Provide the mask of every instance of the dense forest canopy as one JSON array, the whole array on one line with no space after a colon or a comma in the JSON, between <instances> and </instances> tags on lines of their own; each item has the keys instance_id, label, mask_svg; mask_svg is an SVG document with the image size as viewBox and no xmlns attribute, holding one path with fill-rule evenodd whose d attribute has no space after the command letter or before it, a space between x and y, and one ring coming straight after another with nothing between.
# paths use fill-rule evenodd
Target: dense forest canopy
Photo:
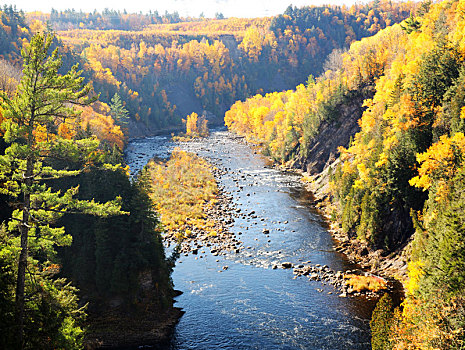
<instances>
[{"instance_id":1,"label":"dense forest canopy","mask_svg":"<svg viewBox=\"0 0 465 350\"><path fill-rule=\"evenodd\" d=\"M102 102L109 103L115 92L121 97L130 113L133 135L138 131L148 133L162 129L181 125L181 119L193 112L206 115L216 123L221 122L223 113L236 101L245 99L252 94L292 88L307 80L308 75L320 75L327 56L335 49L344 50L354 41L374 34L381 29L405 19L413 8L413 3L395 3L387 1L382 1L367 5L354 5L350 7L329 6L297 8L290 6L283 15L272 18L245 19L241 18L180 18L177 13L160 15L156 12L144 14L131 14L110 10L102 12L84 13L70 10L46 14L34 12L26 15L33 28L48 25L57 30L61 40L77 54L85 69L87 77L92 80Z\"/></svg>"},{"instance_id":2,"label":"dense forest canopy","mask_svg":"<svg viewBox=\"0 0 465 350\"><path fill-rule=\"evenodd\" d=\"M0 348L41 348L83 348L86 311L92 317L104 317L109 309L115 314L125 315L128 307L141 313L160 314L171 311L173 292L170 276L172 264L167 261L161 241L159 223L148 194L146 182L142 177L130 182L127 166L122 165L122 151L125 141L124 107L114 98L109 105L99 102L90 82L85 83L73 54L58 41L53 33L47 31L33 35L22 13L11 7L5 7L0 13L2 24L2 57L0 61L0 219L2 223L0 227ZM119 300L118 307L107 308L112 297Z\"/></svg>"}]
</instances>

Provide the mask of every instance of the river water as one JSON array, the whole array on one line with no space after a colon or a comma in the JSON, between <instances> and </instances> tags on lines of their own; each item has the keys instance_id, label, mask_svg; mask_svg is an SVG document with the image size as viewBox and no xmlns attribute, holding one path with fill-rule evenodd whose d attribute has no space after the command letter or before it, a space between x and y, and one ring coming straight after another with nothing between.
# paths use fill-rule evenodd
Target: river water
<instances>
[{"instance_id":1,"label":"river water","mask_svg":"<svg viewBox=\"0 0 465 350\"><path fill-rule=\"evenodd\" d=\"M334 270L346 270L351 268L342 255L333 250L333 242L321 218L312 207L312 197L302 186L297 175L286 174L267 166L267 160L248 146L236 140L226 131L213 131L209 138L194 142L173 144L167 136L159 136L131 141L126 150L126 159L133 173L138 172L151 157L166 158L175 146L195 153L222 168L227 168L228 172L219 179L220 185L233 196L233 203L244 212L256 211L257 219L237 217L231 229L243 243L245 249L237 254L232 253L221 256L213 256L207 251L198 255L180 256L172 276L176 289L184 291L175 304L186 312L176 327L169 349L350 349L370 349L369 320L375 301L363 298L341 298L333 287L304 277L295 279L291 269L271 269L272 265L287 262L297 263L310 261L314 264L327 265ZM269 235L262 234L265 227L271 231Z\"/></svg>"}]
</instances>

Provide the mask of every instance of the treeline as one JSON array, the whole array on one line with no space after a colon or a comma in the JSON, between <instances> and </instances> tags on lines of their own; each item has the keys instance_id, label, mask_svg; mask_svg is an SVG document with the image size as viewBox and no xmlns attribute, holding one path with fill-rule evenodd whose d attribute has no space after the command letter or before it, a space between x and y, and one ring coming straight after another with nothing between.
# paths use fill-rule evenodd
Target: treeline
<instances>
[{"instance_id":1,"label":"treeline","mask_svg":"<svg viewBox=\"0 0 465 350\"><path fill-rule=\"evenodd\" d=\"M464 280L465 249L464 244L464 200L463 196L465 137L465 97L464 93L465 59L465 1L451 0L433 4L424 1L409 18L400 24L385 29L372 37L353 43L346 54L331 56L325 73L292 91L256 96L244 102L238 102L226 114L226 123L233 130L263 144L268 153L277 161L309 165L305 170L316 172L305 160L314 156L308 149L317 139L321 144L332 140L318 140L322 125L331 126L334 134L341 133L347 108L362 96L366 99L360 107L359 131L348 145L339 149L341 163L328 171L331 179L329 185L335 209L332 217L341 223L341 229L348 237L367 242L373 250L382 249L385 255L410 242L409 276L405 283L407 295L400 308L395 311L387 295L375 311L373 323L373 349L461 349L465 343Z\"/></svg>"},{"instance_id":2,"label":"treeline","mask_svg":"<svg viewBox=\"0 0 465 350\"><path fill-rule=\"evenodd\" d=\"M15 6L9 5L11 6L4 5L0 10L0 58L6 60L12 64L17 64L20 60L19 54L24 41L29 38L29 29L26 21L24 12L17 10Z\"/></svg>"},{"instance_id":3,"label":"treeline","mask_svg":"<svg viewBox=\"0 0 465 350\"><path fill-rule=\"evenodd\" d=\"M15 91L21 77L21 65L22 63L21 52L23 45L28 43L35 32L47 30L42 23L34 23L31 27L26 23L29 21L25 19L25 14L12 6L4 6L0 13L1 24L0 29L0 35L5 39L0 42L0 90L11 96ZM99 101L91 105L79 107L82 111L80 122L82 128L98 136L110 149L114 144L122 150L128 134L127 120L123 125L112 111L112 95L108 100L108 104ZM78 55L68 46L63 44L61 40L54 38L51 49L60 48L61 60L62 64L59 70L60 73L64 73L80 60ZM92 94L97 94L94 88Z\"/></svg>"},{"instance_id":4,"label":"treeline","mask_svg":"<svg viewBox=\"0 0 465 350\"><path fill-rule=\"evenodd\" d=\"M284 69L283 73L292 77L292 88L305 81L299 75L320 75L324 69L323 64L327 56L335 49L344 50L353 42L375 34L382 29L406 19L414 7L412 2L375 1L362 5L354 5L349 8L337 6L325 6L319 7L315 6L298 8L289 6L283 14L273 19L270 28L276 38L277 45L278 60Z\"/></svg>"},{"instance_id":5,"label":"treeline","mask_svg":"<svg viewBox=\"0 0 465 350\"><path fill-rule=\"evenodd\" d=\"M98 327L98 323L86 323L86 312L92 320L99 318L105 324L129 315L134 322L139 318L148 318L155 322L172 308L173 287L170 277L172 264L166 259L160 236L162 231L143 177L131 181L122 160L123 135L120 126L116 126L112 116L117 120L124 111L114 98L107 111L96 101L90 84L85 84L76 65L64 70L65 61L57 53L60 45L50 33L32 35L29 34L22 56L22 72L4 62L1 79L8 88L0 91L0 294L0 347L7 349L48 349L52 348L73 349L82 348L84 343L90 341L94 332L106 332ZM106 138L110 132L101 134L101 140L91 133L102 118L113 126L119 137L111 139ZM100 116L87 109L102 111Z\"/></svg>"},{"instance_id":6,"label":"treeline","mask_svg":"<svg viewBox=\"0 0 465 350\"><path fill-rule=\"evenodd\" d=\"M140 29L151 24L172 23L176 23L187 20L180 17L178 12L168 13L167 11L161 16L158 11L150 11L146 14L138 13L140 14L129 13L125 10L121 11L112 10L107 8L100 12L96 10L90 13L69 9L62 11L58 11L52 8L50 14L39 12L28 13L28 19L37 20L51 24L55 30L89 29L104 30L131 30Z\"/></svg>"},{"instance_id":7,"label":"treeline","mask_svg":"<svg viewBox=\"0 0 465 350\"><path fill-rule=\"evenodd\" d=\"M394 3L383 1L367 5L355 5L349 8L333 6L294 8L290 6L283 15L275 18L247 19L207 19L167 24L147 24L141 29L136 25L128 30L63 30L59 32L60 38L79 53L89 78L93 81L95 90L101 93L101 101L108 103L115 93L119 93L129 112L133 123L144 125L153 131L175 125L181 125L181 120L194 111L199 115L206 110L220 117L237 100L242 100L255 93L293 88L304 81L309 74L317 75L321 72L327 55L335 49L345 50L352 41L373 34L390 24L399 22L409 16L414 3ZM92 20L83 18L84 27ZM141 19L139 23L144 23L144 15L138 15ZM31 15L31 20L38 18Z\"/></svg>"},{"instance_id":8,"label":"treeline","mask_svg":"<svg viewBox=\"0 0 465 350\"><path fill-rule=\"evenodd\" d=\"M418 348L460 349L464 346L465 336L464 287L465 277L463 268L465 250L463 245L464 223L463 199L464 111L465 101L463 92L465 67L464 15L465 1L443 1L428 8L427 2L417 14L402 24L404 35L402 49L396 52L389 69L377 82L374 98L365 102L367 109L360 121L361 129L348 149L343 151L344 165L336 171L334 178L335 196L341 208L341 217L345 230L356 233L359 238L369 240L374 245L392 249L401 242L405 242L414 231L407 292L402 311L397 311L389 333L389 346L398 349L413 345Z\"/></svg>"},{"instance_id":9,"label":"treeline","mask_svg":"<svg viewBox=\"0 0 465 350\"><path fill-rule=\"evenodd\" d=\"M335 51L329 55L325 65L328 70L317 78L310 76L305 84L298 85L296 90L269 93L263 96L257 95L243 102L237 101L225 115L225 123L231 130L244 135L251 141L262 143L265 147L266 151L274 160L282 163L309 156L308 146L318 133L320 125L323 121L334 121L340 117L342 106L350 101L356 96L361 95L367 98L373 94L373 85L389 66L395 52L400 49L402 44L400 40L405 34L399 25L395 25L384 30L373 36L354 43L346 53Z\"/></svg>"}]
</instances>

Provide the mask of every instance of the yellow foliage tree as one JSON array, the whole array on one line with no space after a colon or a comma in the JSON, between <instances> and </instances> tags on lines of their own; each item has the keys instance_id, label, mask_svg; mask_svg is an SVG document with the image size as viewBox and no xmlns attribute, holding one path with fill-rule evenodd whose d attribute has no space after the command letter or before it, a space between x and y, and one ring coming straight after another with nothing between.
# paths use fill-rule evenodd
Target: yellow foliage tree
<instances>
[{"instance_id":1,"label":"yellow foliage tree","mask_svg":"<svg viewBox=\"0 0 465 350\"><path fill-rule=\"evenodd\" d=\"M418 171L419 175L410 180L410 185L418 187L428 191L432 185L434 180L437 184L436 193L436 199L439 200L444 197L447 191L447 185L449 180L454 176L458 169L462 164L465 153L465 137L463 133L459 132L452 137L445 135L441 136L439 141L433 144L426 152L417 155L417 160L420 165Z\"/></svg>"},{"instance_id":2,"label":"yellow foliage tree","mask_svg":"<svg viewBox=\"0 0 465 350\"><path fill-rule=\"evenodd\" d=\"M198 116L197 113L194 112L187 116L185 123L186 125L186 135L191 136L193 136L198 135L199 132L197 124L198 120Z\"/></svg>"}]
</instances>

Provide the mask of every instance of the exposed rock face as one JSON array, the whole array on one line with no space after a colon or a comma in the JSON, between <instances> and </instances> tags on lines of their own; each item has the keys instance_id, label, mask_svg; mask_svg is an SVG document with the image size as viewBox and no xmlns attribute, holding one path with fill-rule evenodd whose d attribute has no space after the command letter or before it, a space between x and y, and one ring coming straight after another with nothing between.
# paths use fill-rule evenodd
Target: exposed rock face
<instances>
[{"instance_id":1,"label":"exposed rock face","mask_svg":"<svg viewBox=\"0 0 465 350\"><path fill-rule=\"evenodd\" d=\"M156 346L161 346L169 343L175 326L184 312L178 308L172 308L171 310L161 313L154 310L147 310L144 314L139 313L135 314L130 313L112 312L108 312L101 316L91 318L92 325L85 343L85 348L88 349L128 348L145 346L149 347Z\"/></svg>"},{"instance_id":2,"label":"exposed rock face","mask_svg":"<svg viewBox=\"0 0 465 350\"><path fill-rule=\"evenodd\" d=\"M240 50L238 48L239 43L237 41L234 35L228 34L224 34L219 36L219 39L225 46L229 51L230 56L235 60L239 58L240 54Z\"/></svg>"},{"instance_id":3,"label":"exposed rock face","mask_svg":"<svg viewBox=\"0 0 465 350\"><path fill-rule=\"evenodd\" d=\"M364 100L371 97L373 93L371 88L366 88L361 92L353 92L345 98L345 102L335 107L339 115L333 120L326 120L321 123L317 137L314 138L308 147L308 156L302 154L292 166L313 175L320 173L339 156L338 147L342 146L347 147L351 139L360 129L358 122L362 115L364 109L362 106Z\"/></svg>"},{"instance_id":4,"label":"exposed rock face","mask_svg":"<svg viewBox=\"0 0 465 350\"><path fill-rule=\"evenodd\" d=\"M180 308L173 307L173 298L183 293L172 289L163 298L159 298L163 292L153 283L152 274L149 270L140 274L138 286L138 291L133 303L125 303L123 298L119 296L94 302L88 311L89 328L84 341L85 349L116 348L128 348L144 346L160 346L169 342L176 324L184 313Z\"/></svg>"},{"instance_id":5,"label":"exposed rock face","mask_svg":"<svg viewBox=\"0 0 465 350\"><path fill-rule=\"evenodd\" d=\"M364 110L362 106L364 100L372 97L374 91L372 87L366 87L359 92L355 92L337 107L338 116L332 120L322 121L318 135L310 142L308 156L301 155L297 160L290 164L291 167L305 171L312 179L307 188L316 196L316 207L322 211L323 216L330 220L332 212L336 209L334 204L329 197L328 185L330 170L335 168L340 161L338 147L347 147L351 139L360 129L358 122L362 115ZM382 227L383 232L389 232L389 247L393 250L389 251L378 250L367 243L356 240L349 234L342 234L340 225L334 222L330 223L332 234L339 243L337 250L347 255L352 262L360 263L363 268L385 275L406 275L408 243L413 232L413 227L409 212L403 208L394 208L384 219Z\"/></svg>"},{"instance_id":6,"label":"exposed rock face","mask_svg":"<svg viewBox=\"0 0 465 350\"><path fill-rule=\"evenodd\" d=\"M312 176L312 181L306 185L308 190L312 192L316 198L315 205L322 215L327 221L329 226L329 230L336 241L336 245L335 250L346 255L351 262L359 264L362 268L384 276L394 276L401 277L407 275L407 264L409 253L411 237L407 234L411 231L402 224L398 215L393 211L388 219L385 220L387 228L391 224L397 227L399 235L393 236L398 240L392 251L386 251L381 249L377 249L367 242L362 242L358 240L349 233L343 233L341 225L332 219L333 211L336 210L336 206L331 200L328 186L329 178L329 174L328 170L335 167L341 160L338 159L327 166L322 172Z\"/></svg>"}]
</instances>

